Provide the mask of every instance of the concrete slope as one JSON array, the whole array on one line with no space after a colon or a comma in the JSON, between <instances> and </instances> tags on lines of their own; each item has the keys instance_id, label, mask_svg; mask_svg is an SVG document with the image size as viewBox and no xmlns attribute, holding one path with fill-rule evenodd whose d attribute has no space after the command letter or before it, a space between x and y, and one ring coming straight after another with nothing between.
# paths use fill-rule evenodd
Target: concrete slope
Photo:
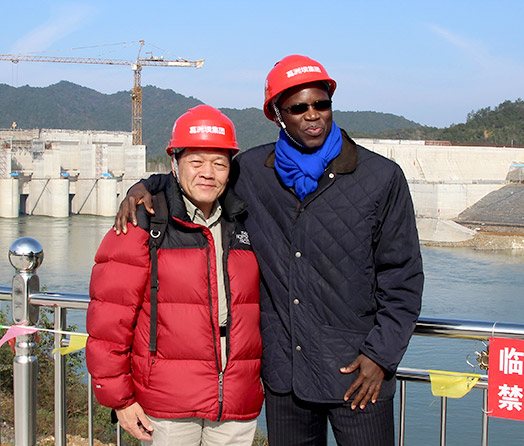
<instances>
[{"instance_id":1,"label":"concrete slope","mask_svg":"<svg viewBox=\"0 0 524 446\"><path fill-rule=\"evenodd\" d=\"M495 226L521 228L524 230L524 185L520 184L510 184L490 193L476 203L465 210L455 219L456 222L464 224L468 223L471 224L490 225Z\"/></svg>"},{"instance_id":2,"label":"concrete slope","mask_svg":"<svg viewBox=\"0 0 524 446\"><path fill-rule=\"evenodd\" d=\"M426 218L419 218L417 221L417 227L420 241L422 244L433 243L454 243L463 242L472 239L477 232L450 220Z\"/></svg>"}]
</instances>

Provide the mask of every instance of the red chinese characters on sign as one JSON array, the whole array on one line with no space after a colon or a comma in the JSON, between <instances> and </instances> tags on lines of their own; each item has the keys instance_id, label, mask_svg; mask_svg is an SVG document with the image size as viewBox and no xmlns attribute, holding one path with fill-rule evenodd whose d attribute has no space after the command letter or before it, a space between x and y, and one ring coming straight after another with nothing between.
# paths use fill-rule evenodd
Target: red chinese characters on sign
<instances>
[{"instance_id":1,"label":"red chinese characters on sign","mask_svg":"<svg viewBox=\"0 0 524 446\"><path fill-rule=\"evenodd\" d=\"M489 346L489 369L488 392L488 415L498 417L519 420L524 420L524 340L520 340L500 338L491 338Z\"/></svg>"}]
</instances>

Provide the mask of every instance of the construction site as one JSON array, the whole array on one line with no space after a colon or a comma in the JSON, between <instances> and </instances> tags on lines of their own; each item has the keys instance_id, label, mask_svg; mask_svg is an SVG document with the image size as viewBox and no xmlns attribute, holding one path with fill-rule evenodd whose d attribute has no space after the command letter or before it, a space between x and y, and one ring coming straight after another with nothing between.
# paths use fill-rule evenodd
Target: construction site
<instances>
[{"instance_id":1,"label":"construction site","mask_svg":"<svg viewBox=\"0 0 524 446\"><path fill-rule=\"evenodd\" d=\"M9 61L15 64L24 62L81 64L129 66L133 72L134 84L131 93L132 112L131 121L131 132L87 131L55 129L18 129L14 121L11 129L0 129L0 217L13 218L23 215L42 215L56 217L66 217L72 214L87 214L105 216L115 216L120 197L131 185L144 176L146 168L146 147L142 143L142 97L141 72L143 66L202 68L204 59L192 61L178 57L170 60L155 56L150 51L142 54L145 40L114 45L139 44L138 56L133 60L101 58L41 56L13 54L0 54L0 61Z\"/></svg>"},{"instance_id":2,"label":"construction site","mask_svg":"<svg viewBox=\"0 0 524 446\"><path fill-rule=\"evenodd\" d=\"M0 129L0 217L14 218L20 215L43 215L55 217L66 217L72 214L86 214L109 216L116 214L119 198L131 185L144 176L146 164L146 149L144 145L134 145L131 132L82 131L39 129L30 130Z\"/></svg>"},{"instance_id":3,"label":"construction site","mask_svg":"<svg viewBox=\"0 0 524 446\"><path fill-rule=\"evenodd\" d=\"M0 217L16 217L24 214L63 217L73 214L112 216L116 214L119 202L129 187L146 175L146 146L133 143L133 132L86 131L41 129L28 130L0 129ZM523 177L524 148L444 146L437 142L396 140L356 139L357 143L398 163L407 178L418 218L442 220L451 220L486 196L510 183L522 183Z\"/></svg>"}]
</instances>

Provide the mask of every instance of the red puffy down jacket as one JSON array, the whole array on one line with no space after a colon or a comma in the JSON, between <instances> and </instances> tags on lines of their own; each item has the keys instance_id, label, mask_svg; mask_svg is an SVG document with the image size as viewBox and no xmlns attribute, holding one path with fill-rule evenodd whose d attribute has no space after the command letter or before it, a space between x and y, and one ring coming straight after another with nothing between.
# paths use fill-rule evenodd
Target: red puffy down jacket
<instances>
[{"instance_id":1,"label":"red puffy down jacket","mask_svg":"<svg viewBox=\"0 0 524 446\"><path fill-rule=\"evenodd\" d=\"M222 373L217 293L215 251L211 234L207 228L189 222L177 186L171 183L166 193L171 215L166 234L158 253L158 309L157 352L149 352L150 322L150 262L148 244L148 218L144 210L139 208L139 227L128 226L127 236L116 236L113 230L108 231L96 255L90 283L91 302L87 314L87 328L90 335L86 351L87 367L92 376L95 395L102 405L121 410L137 401L148 415L160 418L200 417L215 420L248 420L259 416L263 400L263 393L260 378L261 341L259 327L259 269L245 229L235 217L243 210L236 199L227 199L223 207L222 228L225 265L225 280L229 312L227 331L227 367Z\"/></svg>"}]
</instances>

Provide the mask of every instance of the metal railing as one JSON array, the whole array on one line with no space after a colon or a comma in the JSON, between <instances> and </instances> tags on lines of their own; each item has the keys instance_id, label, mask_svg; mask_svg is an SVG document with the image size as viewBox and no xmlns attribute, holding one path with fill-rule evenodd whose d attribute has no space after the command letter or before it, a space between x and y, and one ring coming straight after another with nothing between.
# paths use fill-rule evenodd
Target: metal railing
<instances>
[{"instance_id":1,"label":"metal railing","mask_svg":"<svg viewBox=\"0 0 524 446\"><path fill-rule=\"evenodd\" d=\"M39 281L36 271L43 258L42 248L35 239L24 237L14 242L10 249L9 258L16 271L13 280L13 287L0 287L0 300L11 301L13 310L13 323L30 327L35 325L38 318L38 310L41 306L54 307L55 348L63 347L64 340L62 332L66 329L66 315L68 309L86 310L90 300L89 295L79 294L44 292L39 289ZM34 344L34 333L16 337L14 365L15 440L16 446L36 446L36 369L38 361L33 354ZM458 339L487 340L492 336L519 339L524 339L524 324L451 319L420 318L416 326L415 335ZM56 352L54 357L55 367L55 446L66 446L66 432L65 357ZM398 445L403 446L405 442L406 400L406 385L408 381L430 383L429 371L423 369L399 368L396 376L400 383L399 400L399 422ZM488 446L487 390L488 378L483 375L474 387L483 391L483 404L481 446ZM93 397L90 378L88 374L88 437L89 445L93 445ZM447 397L441 397L440 446L446 445ZM117 429L117 445L121 443L120 429Z\"/></svg>"},{"instance_id":2,"label":"metal railing","mask_svg":"<svg viewBox=\"0 0 524 446\"><path fill-rule=\"evenodd\" d=\"M490 337L497 337L517 339L524 339L524 324L484 321L428 318L419 318L415 331L415 335L424 336L487 341ZM430 383L430 373L426 370L407 368L398 368L396 376L400 382L399 403L399 446L403 446L405 441L405 417L406 385L407 381ZM472 387L483 391L483 398L481 432L481 446L488 446L488 421L487 398L488 376L481 376L479 381ZM441 402L440 423L440 445L445 446L446 442L447 412L447 397L440 397Z\"/></svg>"}]
</instances>

